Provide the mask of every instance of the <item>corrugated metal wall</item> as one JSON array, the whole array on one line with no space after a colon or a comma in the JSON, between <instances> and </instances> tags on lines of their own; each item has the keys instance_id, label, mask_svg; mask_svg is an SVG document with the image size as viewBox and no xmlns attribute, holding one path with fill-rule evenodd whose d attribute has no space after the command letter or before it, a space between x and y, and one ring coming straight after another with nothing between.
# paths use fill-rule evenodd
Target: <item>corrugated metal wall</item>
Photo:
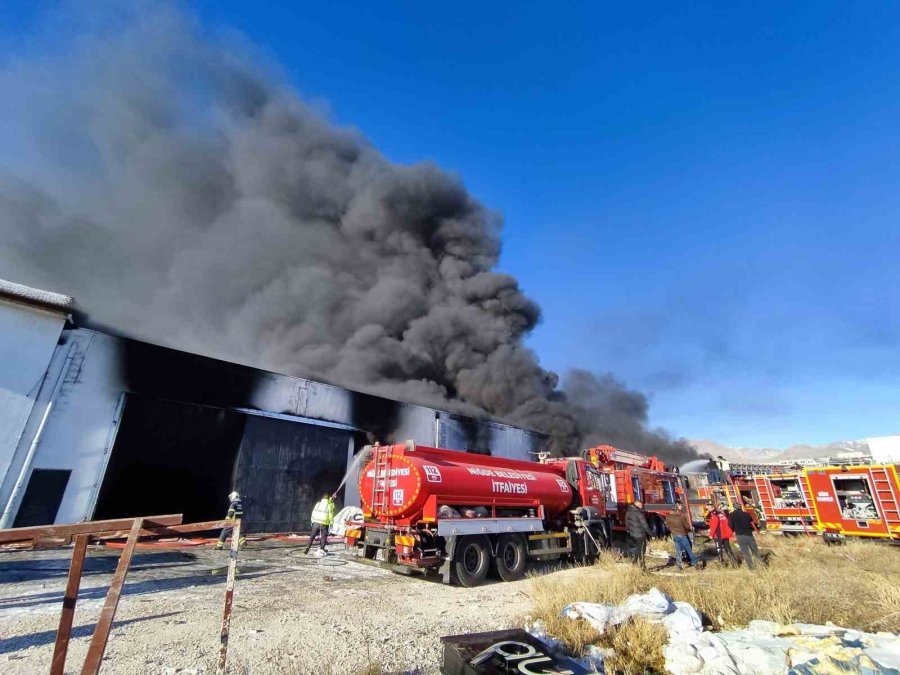
<instances>
[{"instance_id":1,"label":"corrugated metal wall","mask_svg":"<svg viewBox=\"0 0 900 675\"><path fill-rule=\"evenodd\" d=\"M341 480L347 467L347 454L351 433L343 430L262 417L249 416L247 420L237 462L235 485L242 495L245 510L244 521L247 532L280 532L301 531L309 529L312 507L324 493L334 492Z\"/></svg>"}]
</instances>

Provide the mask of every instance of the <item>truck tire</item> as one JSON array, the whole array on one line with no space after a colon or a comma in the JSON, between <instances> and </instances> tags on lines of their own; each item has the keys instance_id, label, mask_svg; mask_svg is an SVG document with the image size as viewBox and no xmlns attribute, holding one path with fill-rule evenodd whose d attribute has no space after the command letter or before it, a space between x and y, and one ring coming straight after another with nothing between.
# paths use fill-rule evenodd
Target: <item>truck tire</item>
<instances>
[{"instance_id":1,"label":"truck tire","mask_svg":"<svg viewBox=\"0 0 900 675\"><path fill-rule=\"evenodd\" d=\"M454 555L454 567L455 575L461 585L465 587L472 587L480 585L486 578L490 565L490 546L486 537L479 535L465 536L457 543Z\"/></svg>"},{"instance_id":2,"label":"truck tire","mask_svg":"<svg viewBox=\"0 0 900 675\"><path fill-rule=\"evenodd\" d=\"M367 545L363 545L363 557L367 559L372 560L376 559L378 548L375 546Z\"/></svg>"},{"instance_id":3,"label":"truck tire","mask_svg":"<svg viewBox=\"0 0 900 675\"><path fill-rule=\"evenodd\" d=\"M504 581L516 581L524 576L527 566L527 553L525 544L521 536L517 534L505 534L499 538L497 546L497 554L494 560L498 575Z\"/></svg>"}]
</instances>

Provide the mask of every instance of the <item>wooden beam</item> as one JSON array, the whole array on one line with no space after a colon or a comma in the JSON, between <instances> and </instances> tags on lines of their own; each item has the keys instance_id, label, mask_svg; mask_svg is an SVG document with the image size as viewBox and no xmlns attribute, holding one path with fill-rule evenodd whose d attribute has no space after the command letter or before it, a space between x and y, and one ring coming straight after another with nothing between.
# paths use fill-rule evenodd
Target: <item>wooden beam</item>
<instances>
[{"instance_id":1,"label":"wooden beam","mask_svg":"<svg viewBox=\"0 0 900 675\"><path fill-rule=\"evenodd\" d=\"M143 524L143 519L135 518L126 545L120 558L106 597L103 609L97 622L82 670L82 675L95 675L99 672L110 632L123 587L133 555Z\"/></svg>"},{"instance_id":2,"label":"wooden beam","mask_svg":"<svg viewBox=\"0 0 900 675\"><path fill-rule=\"evenodd\" d=\"M81 534L76 536L70 565L60 621L56 638L50 673L52 675L63 675L67 652L82 575L84 559L89 536Z\"/></svg>"},{"instance_id":3,"label":"wooden beam","mask_svg":"<svg viewBox=\"0 0 900 675\"><path fill-rule=\"evenodd\" d=\"M152 528L154 535L161 536L167 536L206 531L216 530L235 525L234 519L223 519L219 520L168 526Z\"/></svg>"},{"instance_id":4,"label":"wooden beam","mask_svg":"<svg viewBox=\"0 0 900 675\"><path fill-rule=\"evenodd\" d=\"M112 520L96 521L90 521L82 523L31 527L15 528L0 530L0 544L4 543L31 540L52 537L64 537L81 534L93 534L129 530L136 519L132 517ZM181 525L183 517L180 513L173 515L151 516L139 519L147 529L164 526Z\"/></svg>"},{"instance_id":5,"label":"wooden beam","mask_svg":"<svg viewBox=\"0 0 900 675\"><path fill-rule=\"evenodd\" d=\"M224 520L208 521L187 524L158 526L150 526L146 524L142 530L141 536L158 536L162 537L175 536L197 532L216 530L234 525L234 520L222 519ZM119 532L101 533L93 536L105 538L123 538L127 536L128 531L117 531Z\"/></svg>"},{"instance_id":6,"label":"wooden beam","mask_svg":"<svg viewBox=\"0 0 900 675\"><path fill-rule=\"evenodd\" d=\"M220 529L234 524L234 520L223 520L177 525L145 525L140 534L141 537L168 537L197 532ZM129 530L111 530L111 531L95 533L90 536L102 539L119 539L128 537Z\"/></svg>"},{"instance_id":7,"label":"wooden beam","mask_svg":"<svg viewBox=\"0 0 900 675\"><path fill-rule=\"evenodd\" d=\"M224 675L226 670L227 654L233 601L237 559L240 542L241 530L241 519L236 519L231 536L231 543L229 565L226 583L222 628L220 638L220 650L216 673L220 675Z\"/></svg>"}]
</instances>

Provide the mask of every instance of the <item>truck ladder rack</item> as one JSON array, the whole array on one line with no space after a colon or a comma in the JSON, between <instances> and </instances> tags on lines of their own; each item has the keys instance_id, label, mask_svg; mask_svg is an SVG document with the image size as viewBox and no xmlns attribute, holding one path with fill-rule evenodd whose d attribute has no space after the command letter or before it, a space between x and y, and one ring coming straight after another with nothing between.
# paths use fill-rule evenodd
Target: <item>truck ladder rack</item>
<instances>
[{"instance_id":1,"label":"truck ladder rack","mask_svg":"<svg viewBox=\"0 0 900 675\"><path fill-rule=\"evenodd\" d=\"M392 450L393 446L376 444L374 447L374 474L372 498L372 511L373 515L378 515L387 511L388 503L389 480L390 466L392 462L393 456Z\"/></svg>"},{"instance_id":2,"label":"truck ladder rack","mask_svg":"<svg viewBox=\"0 0 900 675\"><path fill-rule=\"evenodd\" d=\"M769 478L757 476L753 479L760 498L760 502L765 520L773 523L776 521L775 510L775 497Z\"/></svg>"},{"instance_id":3,"label":"truck ladder rack","mask_svg":"<svg viewBox=\"0 0 900 675\"><path fill-rule=\"evenodd\" d=\"M889 467L871 467L868 472L873 483L875 501L881 511L889 532L900 526L900 498L889 473Z\"/></svg>"}]
</instances>

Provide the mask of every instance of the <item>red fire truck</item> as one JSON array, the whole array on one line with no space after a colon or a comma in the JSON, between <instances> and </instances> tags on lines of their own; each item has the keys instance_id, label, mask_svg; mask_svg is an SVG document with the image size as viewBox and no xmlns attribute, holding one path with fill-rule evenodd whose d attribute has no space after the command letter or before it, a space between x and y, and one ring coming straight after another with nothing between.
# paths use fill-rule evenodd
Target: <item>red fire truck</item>
<instances>
[{"instance_id":1,"label":"red fire truck","mask_svg":"<svg viewBox=\"0 0 900 675\"><path fill-rule=\"evenodd\" d=\"M897 465L880 465L827 466L809 467L790 473L754 476L754 481L758 490L768 529L789 533L806 532L812 534L823 533L827 539L839 539L845 536L855 536L900 540L900 482Z\"/></svg>"},{"instance_id":2,"label":"red fire truck","mask_svg":"<svg viewBox=\"0 0 900 675\"><path fill-rule=\"evenodd\" d=\"M563 558L589 562L611 541L613 531L620 528L626 505L640 496L657 515L673 508L678 495L678 476L661 471L657 459L609 455L609 449L594 449L584 458L543 458L540 463L512 460L415 445L412 441L405 444L367 446L371 458L360 473L359 486L365 523L346 532L346 543L367 559L375 559L381 550L382 563L397 571L439 573L445 583L455 580L466 587L480 584L492 568L502 580L516 580L525 573L528 560L549 560ZM627 463L641 458L641 467Z\"/></svg>"},{"instance_id":3,"label":"red fire truck","mask_svg":"<svg viewBox=\"0 0 900 675\"><path fill-rule=\"evenodd\" d=\"M641 499L648 514L648 523L657 536L665 535L664 518L674 507L677 500L686 504L683 483L678 475L668 471L663 463L656 457L648 457L632 452L621 450L609 445L602 445L583 451L583 457L609 477L611 498L607 504L608 522L612 531L625 531L624 520L626 507L636 499Z\"/></svg>"},{"instance_id":4,"label":"red fire truck","mask_svg":"<svg viewBox=\"0 0 900 675\"><path fill-rule=\"evenodd\" d=\"M851 536L874 538L884 538L900 542L900 466L893 464L883 465L871 465L812 467L804 470L803 474L816 518L816 525L826 538L833 539Z\"/></svg>"},{"instance_id":5,"label":"red fire truck","mask_svg":"<svg viewBox=\"0 0 900 675\"><path fill-rule=\"evenodd\" d=\"M808 484L804 474L800 471L753 476L753 480L760 498L760 503L767 530L791 534L816 532L816 519Z\"/></svg>"},{"instance_id":6,"label":"red fire truck","mask_svg":"<svg viewBox=\"0 0 900 675\"><path fill-rule=\"evenodd\" d=\"M689 491L689 501L692 518L695 522L705 520L711 507L726 508L730 511L735 509L739 504L743 505L749 503L754 505L758 503L756 488L752 480L742 476L736 477L728 476L724 483L710 483L706 474L694 474L690 476Z\"/></svg>"}]
</instances>

